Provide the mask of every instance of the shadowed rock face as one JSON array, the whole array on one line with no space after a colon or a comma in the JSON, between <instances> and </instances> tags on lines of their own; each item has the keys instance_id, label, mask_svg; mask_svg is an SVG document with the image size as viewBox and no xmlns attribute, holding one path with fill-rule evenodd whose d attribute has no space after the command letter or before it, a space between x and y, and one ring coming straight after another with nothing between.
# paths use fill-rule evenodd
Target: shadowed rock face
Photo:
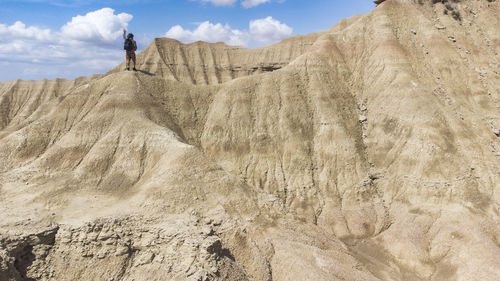
<instances>
[{"instance_id":1,"label":"shadowed rock face","mask_svg":"<svg viewBox=\"0 0 500 281\"><path fill-rule=\"evenodd\" d=\"M452 4L462 19L454 19L443 3L395 0L383 2L371 13L350 18L321 33L291 38L272 46L252 50L202 42L185 45L171 39L156 39L138 58L139 72L122 72L123 64L106 74L69 81L13 81L0 84L0 280L313 280L495 280L500 274L500 184L500 31L500 7L498 1L463 1Z\"/></svg>"}]
</instances>

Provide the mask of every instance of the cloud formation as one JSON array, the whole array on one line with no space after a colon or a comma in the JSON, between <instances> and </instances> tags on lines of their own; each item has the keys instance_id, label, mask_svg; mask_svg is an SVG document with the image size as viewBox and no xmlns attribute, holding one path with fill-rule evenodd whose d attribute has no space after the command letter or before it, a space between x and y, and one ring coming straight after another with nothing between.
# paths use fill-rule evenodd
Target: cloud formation
<instances>
[{"instance_id":1,"label":"cloud formation","mask_svg":"<svg viewBox=\"0 0 500 281\"><path fill-rule=\"evenodd\" d=\"M58 73L67 77L70 69L78 69L77 73L91 74L97 71L105 71L118 64L122 59L121 43L116 40L121 36L122 29L127 27L133 16L125 13L117 14L110 8L104 8L87 14L77 16L57 30L46 29L35 26L27 26L22 22L18 21L11 25L0 24L0 35L2 39L0 43L0 60L3 68L23 66L27 69L18 70L25 74L24 79L36 78L38 73L45 73L49 76ZM0 77L7 77L12 80L4 68L0 72Z\"/></svg>"},{"instance_id":2,"label":"cloud formation","mask_svg":"<svg viewBox=\"0 0 500 281\"><path fill-rule=\"evenodd\" d=\"M272 1L270 0L245 0L241 2L241 5L245 8L249 8L257 6L261 4L262 4Z\"/></svg>"},{"instance_id":3,"label":"cloud formation","mask_svg":"<svg viewBox=\"0 0 500 281\"><path fill-rule=\"evenodd\" d=\"M117 4L124 5L130 4L150 2L156 0L105 0L107 1L97 0L1 0L0 3L7 3L11 2L20 3L37 3L61 7L70 7L70 8L86 6L98 3L102 5L104 1L105 3L107 5L112 6Z\"/></svg>"},{"instance_id":4,"label":"cloud formation","mask_svg":"<svg viewBox=\"0 0 500 281\"><path fill-rule=\"evenodd\" d=\"M8 40L10 38L25 39L40 40L38 41L49 40L53 38L53 32L49 29L43 29L34 26L28 27L23 23L17 20L13 25L9 26L4 24L0 24L0 34L3 38Z\"/></svg>"},{"instance_id":5,"label":"cloud formation","mask_svg":"<svg viewBox=\"0 0 500 281\"><path fill-rule=\"evenodd\" d=\"M248 46L252 43L267 43L265 44L275 43L292 35L293 29L287 25L271 17L254 20L249 23L249 31L244 30L232 29L228 24L224 25L220 23L214 24L208 21L206 21L200 24L193 30L185 29L179 25L173 26L170 30L166 32L165 37L176 39L184 43L191 43L197 41L204 41L213 43L218 42L224 42L229 45L237 45Z\"/></svg>"},{"instance_id":6,"label":"cloud formation","mask_svg":"<svg viewBox=\"0 0 500 281\"><path fill-rule=\"evenodd\" d=\"M132 20L133 16L129 14L123 13L116 15L114 14L114 10L110 8L105 8L92 12L90 12L83 16L79 15L72 18L72 21L67 23L61 28L62 36L79 41L109 43L115 41L121 34L123 28L127 27L128 23Z\"/></svg>"},{"instance_id":7,"label":"cloud formation","mask_svg":"<svg viewBox=\"0 0 500 281\"><path fill-rule=\"evenodd\" d=\"M240 2L243 7L246 8L250 8L266 3L273 1L271 0L240 0L242 1L236 0L197 0L203 3L210 3L214 5L215 6L231 6L235 4L236 2ZM285 1L286 0L275 0L280 3L281 3Z\"/></svg>"},{"instance_id":8,"label":"cloud formation","mask_svg":"<svg viewBox=\"0 0 500 281\"><path fill-rule=\"evenodd\" d=\"M179 25L173 27L164 35L167 37L176 39L182 42L189 43L197 41L204 41L212 43L220 42L224 42L230 45L247 45L250 38L248 33L240 30L233 29L228 25L222 25L221 23L213 24L208 21L202 23L193 31L185 29Z\"/></svg>"},{"instance_id":9,"label":"cloud formation","mask_svg":"<svg viewBox=\"0 0 500 281\"><path fill-rule=\"evenodd\" d=\"M288 37L293 34L293 29L287 25L283 24L269 16L269 17L262 19L254 20L250 22L250 33L255 40L265 43L273 43L281 40Z\"/></svg>"},{"instance_id":10,"label":"cloud formation","mask_svg":"<svg viewBox=\"0 0 500 281\"><path fill-rule=\"evenodd\" d=\"M201 0L201 2L208 3L210 3L216 6L230 6L237 2L237 0Z\"/></svg>"}]
</instances>

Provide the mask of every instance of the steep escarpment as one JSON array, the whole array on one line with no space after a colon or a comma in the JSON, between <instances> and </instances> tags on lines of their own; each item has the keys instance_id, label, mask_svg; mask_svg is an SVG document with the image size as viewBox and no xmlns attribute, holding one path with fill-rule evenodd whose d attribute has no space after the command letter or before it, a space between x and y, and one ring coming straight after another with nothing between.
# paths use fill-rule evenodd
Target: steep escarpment
<instances>
[{"instance_id":1,"label":"steep escarpment","mask_svg":"<svg viewBox=\"0 0 500 281\"><path fill-rule=\"evenodd\" d=\"M92 77L80 78L73 81L69 81L62 79L51 81L46 80L34 82L35 81L11 81L0 84L1 97L0 102L0 127L2 135L7 131L14 131L24 126L31 120L35 120L39 118L49 110L53 108L50 103L67 94L68 92L91 79Z\"/></svg>"},{"instance_id":2,"label":"steep escarpment","mask_svg":"<svg viewBox=\"0 0 500 281\"><path fill-rule=\"evenodd\" d=\"M138 56L138 68L148 73L153 73L167 79L198 85L211 85L224 83L236 78L274 71L280 69L308 50L317 38L318 34L293 37L271 46L251 50L243 47L229 46L223 43L210 44L201 41L185 45L176 40L163 38L158 38ZM111 73L123 70L125 65L121 65L114 69Z\"/></svg>"},{"instance_id":3,"label":"steep escarpment","mask_svg":"<svg viewBox=\"0 0 500 281\"><path fill-rule=\"evenodd\" d=\"M139 72L123 72L121 65L105 75L70 81L14 81L0 84L0 280L36 280L83 279L146 280L153 278L183 280L495 280L500 274L500 215L499 211L500 153L500 62L499 3L484 0L455 2L452 8L461 14L457 21L444 2L386 0L370 13L343 20L330 29L320 33L288 39L275 45L254 50L200 42L184 45L172 39L156 39L138 58Z\"/></svg>"}]
</instances>

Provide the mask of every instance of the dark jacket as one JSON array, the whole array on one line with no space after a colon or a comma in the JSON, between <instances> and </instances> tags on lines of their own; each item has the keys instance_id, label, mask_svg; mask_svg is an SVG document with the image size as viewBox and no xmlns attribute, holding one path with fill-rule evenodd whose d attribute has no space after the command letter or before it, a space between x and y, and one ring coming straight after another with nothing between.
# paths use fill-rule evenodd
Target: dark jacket
<instances>
[{"instance_id":1,"label":"dark jacket","mask_svg":"<svg viewBox=\"0 0 500 281\"><path fill-rule=\"evenodd\" d=\"M136 41L131 38L134 47L132 51L126 51L129 52L135 52L137 50L137 46ZM127 40L125 33L123 35L123 39L126 40Z\"/></svg>"}]
</instances>

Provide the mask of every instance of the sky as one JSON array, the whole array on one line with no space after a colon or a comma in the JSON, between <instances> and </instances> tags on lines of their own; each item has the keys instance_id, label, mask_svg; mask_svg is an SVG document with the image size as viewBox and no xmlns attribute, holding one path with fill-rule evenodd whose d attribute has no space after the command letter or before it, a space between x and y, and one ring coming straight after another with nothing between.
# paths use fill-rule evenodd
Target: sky
<instances>
[{"instance_id":1,"label":"sky","mask_svg":"<svg viewBox=\"0 0 500 281\"><path fill-rule=\"evenodd\" d=\"M200 40L210 42L224 42L230 45L237 45L253 48L269 45L295 35L306 34L325 30L331 27L341 19L368 12L375 7L372 0L208 0L106 0L102 1L90 0L0 0L0 82L18 79L33 80L61 78L72 79L93 74L106 72L122 62L124 57L122 33L123 28L134 34L140 51L146 48L154 38L163 37L174 38L186 44Z\"/></svg>"}]
</instances>

